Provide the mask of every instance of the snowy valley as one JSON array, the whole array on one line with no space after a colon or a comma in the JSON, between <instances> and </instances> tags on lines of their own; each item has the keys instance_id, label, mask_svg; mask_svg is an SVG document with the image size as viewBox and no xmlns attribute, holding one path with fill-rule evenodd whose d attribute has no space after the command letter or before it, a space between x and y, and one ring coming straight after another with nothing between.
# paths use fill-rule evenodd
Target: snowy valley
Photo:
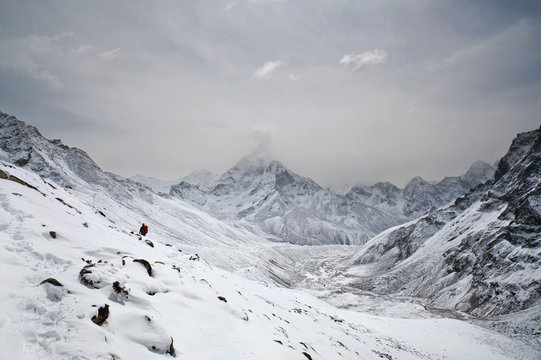
<instances>
[{"instance_id":1,"label":"snowy valley","mask_svg":"<svg viewBox=\"0 0 541 360\"><path fill-rule=\"evenodd\" d=\"M38 130L0 112L0 252L1 270L0 359L259 359L537 359L541 350L541 130L520 134L496 168L478 161L463 177L449 177L434 185L416 177L403 190L389 183L354 187L343 196L295 173L262 152L251 154L222 175L198 172L171 186L154 181L159 191L147 185L142 177L129 179L103 171L85 152L42 137ZM150 225L148 237L136 234L142 221Z\"/></svg>"}]
</instances>

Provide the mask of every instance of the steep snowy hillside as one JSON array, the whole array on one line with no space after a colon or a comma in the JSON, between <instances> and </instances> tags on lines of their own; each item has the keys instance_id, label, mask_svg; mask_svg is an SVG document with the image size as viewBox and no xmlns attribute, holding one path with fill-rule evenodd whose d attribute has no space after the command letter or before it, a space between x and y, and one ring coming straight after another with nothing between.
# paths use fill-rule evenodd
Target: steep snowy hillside
<instances>
[{"instance_id":1,"label":"steep snowy hillside","mask_svg":"<svg viewBox=\"0 0 541 360\"><path fill-rule=\"evenodd\" d=\"M494 179L477 187L448 206L407 224L388 230L369 241L351 261L348 286L377 293L410 296L427 300L434 306L461 311L480 319L500 320L510 326L512 332L538 336L541 332L541 129L517 135L506 155L500 160Z\"/></svg>"},{"instance_id":2,"label":"steep snowy hillside","mask_svg":"<svg viewBox=\"0 0 541 360\"><path fill-rule=\"evenodd\" d=\"M405 319L381 317L336 308L317 299L304 290L291 290L249 280L208 264L204 246L217 249L221 258L230 262L250 248L259 250L245 255L259 262L265 261L264 251L274 252L273 247L297 248L293 245L264 242L218 221L172 199L164 199L154 205L142 200L138 205L147 206L139 213L152 213L162 221L154 223L147 238L133 234L135 212L105 197L97 200L85 193L63 188L59 184L24 169L0 161L0 304L0 359L165 359L173 357L184 359L292 359L484 359L535 359L536 349L504 336L458 320L438 318ZM175 221L171 208L175 208L183 218Z\"/></svg>"},{"instance_id":3,"label":"steep snowy hillside","mask_svg":"<svg viewBox=\"0 0 541 360\"><path fill-rule=\"evenodd\" d=\"M420 177L416 177L407 184L403 190L388 182L381 182L371 186L365 186L359 185L352 187L350 191L346 194L347 198L382 208L392 213L400 214L410 219L415 219L448 203L460 196L466 193L471 189L480 184L485 182L494 176L495 167L481 161L476 161L464 175L456 177L447 177L438 183L434 184L427 182Z\"/></svg>"},{"instance_id":4,"label":"steep snowy hillside","mask_svg":"<svg viewBox=\"0 0 541 360\"><path fill-rule=\"evenodd\" d=\"M64 187L69 191L76 192L79 198L117 225L137 230L142 222L149 224L152 232L171 238L176 238L179 232L184 234L183 238L177 240L186 243L185 248L197 247L199 253L214 265L244 273L247 277L288 286L291 282L292 271L297 255L308 256L319 249L304 250L292 248L286 249L286 255L282 254L283 248L279 243L269 247L266 240L255 231L249 231L240 224L228 225L210 216L175 198L158 195L146 186L110 173L105 173L81 150L63 145L59 140L51 141L42 137L36 128L27 125L13 117L1 113L0 118L0 158L19 165L37 174L43 179L39 181L49 187L54 183L56 188ZM125 209L122 213L117 212L120 208Z\"/></svg>"},{"instance_id":5,"label":"steep snowy hillside","mask_svg":"<svg viewBox=\"0 0 541 360\"><path fill-rule=\"evenodd\" d=\"M184 181L171 187L171 195L190 202L205 211L221 219L230 220L240 219L267 234L269 239L297 244L361 244L381 231L404 221L404 217L391 214L374 206L367 205L358 201L350 201L328 189L324 189L312 180L298 175L284 167L280 162L270 160L266 154L260 150L242 160L223 174L212 184L205 187L192 184Z\"/></svg>"},{"instance_id":6,"label":"steep snowy hillside","mask_svg":"<svg viewBox=\"0 0 541 360\"><path fill-rule=\"evenodd\" d=\"M103 172L95 162L83 151L77 148L71 148L63 144L60 139L50 140L44 138L35 127L30 126L10 115L0 112L0 160L6 160L16 165L30 170L65 187L72 188L82 191L89 191L96 190L103 192L119 200L129 200L135 197L142 198L151 201L152 196L149 188L129 180L110 173Z\"/></svg>"}]
</instances>

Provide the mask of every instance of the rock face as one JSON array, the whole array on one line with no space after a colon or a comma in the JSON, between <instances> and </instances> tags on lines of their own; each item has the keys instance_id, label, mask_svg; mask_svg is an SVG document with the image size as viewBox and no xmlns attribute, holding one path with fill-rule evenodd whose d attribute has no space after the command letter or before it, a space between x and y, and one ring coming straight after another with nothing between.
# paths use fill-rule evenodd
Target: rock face
<instances>
[{"instance_id":1,"label":"rock face","mask_svg":"<svg viewBox=\"0 0 541 360\"><path fill-rule=\"evenodd\" d=\"M82 150L64 145L60 139L50 140L43 137L35 127L29 126L12 116L0 112L0 158L19 166L28 169L65 187L77 189L83 191L87 188L99 188L104 190L110 195L118 199L132 199L135 192L142 198L148 201L153 200L148 188L135 182L110 173L103 172L95 162Z\"/></svg>"},{"instance_id":2,"label":"rock face","mask_svg":"<svg viewBox=\"0 0 541 360\"><path fill-rule=\"evenodd\" d=\"M512 144L508 152L500 161L493 179L475 188L446 207L433 212L408 225L388 230L372 239L350 260L353 265L362 265L371 269L353 283L356 288L373 290L378 293L408 295L427 299L436 306L455 309L483 318L513 314L528 311L528 319L524 320L533 332L541 332L541 253L541 129L519 134Z\"/></svg>"}]
</instances>

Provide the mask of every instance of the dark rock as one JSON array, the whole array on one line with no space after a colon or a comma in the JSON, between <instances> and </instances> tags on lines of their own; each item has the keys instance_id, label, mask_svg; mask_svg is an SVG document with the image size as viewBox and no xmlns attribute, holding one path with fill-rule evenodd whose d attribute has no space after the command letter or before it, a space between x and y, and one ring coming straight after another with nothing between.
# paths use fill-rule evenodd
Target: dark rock
<instances>
[{"instance_id":1,"label":"dark rock","mask_svg":"<svg viewBox=\"0 0 541 360\"><path fill-rule=\"evenodd\" d=\"M173 344L174 342L173 338L171 336L171 343L168 350L167 349L166 354L168 354L172 356L172 357L176 357L176 351Z\"/></svg>"},{"instance_id":2,"label":"dark rock","mask_svg":"<svg viewBox=\"0 0 541 360\"><path fill-rule=\"evenodd\" d=\"M116 293L124 295L127 297L128 293L129 295L129 291L130 290L126 289L125 285L121 285L119 281L115 281L112 285L113 289Z\"/></svg>"},{"instance_id":3,"label":"dark rock","mask_svg":"<svg viewBox=\"0 0 541 360\"><path fill-rule=\"evenodd\" d=\"M91 263L91 260L86 260L87 264L87 265L82 268L79 274L81 283L82 283L88 287L97 289L99 288L92 279L88 276L86 276L90 274L93 272L89 269L95 266L95 264Z\"/></svg>"},{"instance_id":4,"label":"dark rock","mask_svg":"<svg viewBox=\"0 0 541 360\"><path fill-rule=\"evenodd\" d=\"M100 326L102 325L109 316L109 306L110 305L106 304L104 306L99 308L98 310L98 314L97 316L93 316L91 319L94 323Z\"/></svg>"},{"instance_id":5,"label":"dark rock","mask_svg":"<svg viewBox=\"0 0 541 360\"><path fill-rule=\"evenodd\" d=\"M44 280L39 284L41 285L45 283L48 283L54 286L57 286L62 287L63 285L57 280L53 278L49 278Z\"/></svg>"},{"instance_id":6,"label":"dark rock","mask_svg":"<svg viewBox=\"0 0 541 360\"><path fill-rule=\"evenodd\" d=\"M226 303L227 303L227 299L226 298L222 296L218 296L218 299Z\"/></svg>"},{"instance_id":7,"label":"dark rock","mask_svg":"<svg viewBox=\"0 0 541 360\"><path fill-rule=\"evenodd\" d=\"M307 352L302 352L302 353L307 359L312 360L311 354L310 356Z\"/></svg>"},{"instance_id":8,"label":"dark rock","mask_svg":"<svg viewBox=\"0 0 541 360\"><path fill-rule=\"evenodd\" d=\"M145 239L145 243L151 247L153 248L154 246L153 242L147 239L146 241Z\"/></svg>"},{"instance_id":9,"label":"dark rock","mask_svg":"<svg viewBox=\"0 0 541 360\"><path fill-rule=\"evenodd\" d=\"M57 235L55 231L50 231L49 233L52 238L55 239L57 238Z\"/></svg>"},{"instance_id":10,"label":"dark rock","mask_svg":"<svg viewBox=\"0 0 541 360\"><path fill-rule=\"evenodd\" d=\"M149 276L152 276L152 268L150 264L147 260L141 259L134 259L133 262L137 262L142 264L146 269Z\"/></svg>"},{"instance_id":11,"label":"dark rock","mask_svg":"<svg viewBox=\"0 0 541 360\"><path fill-rule=\"evenodd\" d=\"M189 260L198 261L200 260L200 256L197 254L190 256Z\"/></svg>"}]
</instances>

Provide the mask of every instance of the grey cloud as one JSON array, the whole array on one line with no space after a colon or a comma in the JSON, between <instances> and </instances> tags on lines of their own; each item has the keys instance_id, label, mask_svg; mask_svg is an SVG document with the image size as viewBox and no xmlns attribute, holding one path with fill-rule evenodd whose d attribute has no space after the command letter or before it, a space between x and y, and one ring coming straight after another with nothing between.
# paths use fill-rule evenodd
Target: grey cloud
<instances>
[{"instance_id":1,"label":"grey cloud","mask_svg":"<svg viewBox=\"0 0 541 360\"><path fill-rule=\"evenodd\" d=\"M541 96L540 13L536 2L464 1L371 1L361 2L320 0L237 2L226 12L227 1L134 1L127 3L58 1L4 3L0 12L0 46L11 46L12 51L0 51L0 92L0 108L38 126L47 135L86 149L105 169L128 176L137 173L174 179L200 167L220 172L262 143L271 143L274 155L298 172L323 183L346 183L388 180L401 184L417 174L432 180L464 172L472 161L479 159L492 162L504 153L515 133L539 126L539 100ZM388 55L383 64L368 66L362 53L371 49L383 49ZM259 81L254 72L270 60L281 64L262 72L273 77L269 81ZM41 39L46 50L39 51L29 45L8 45L33 38ZM338 62L350 53L349 69L359 66L361 71L348 71ZM54 76L63 86L54 88ZM384 60L376 56L369 64Z\"/></svg>"}]
</instances>

